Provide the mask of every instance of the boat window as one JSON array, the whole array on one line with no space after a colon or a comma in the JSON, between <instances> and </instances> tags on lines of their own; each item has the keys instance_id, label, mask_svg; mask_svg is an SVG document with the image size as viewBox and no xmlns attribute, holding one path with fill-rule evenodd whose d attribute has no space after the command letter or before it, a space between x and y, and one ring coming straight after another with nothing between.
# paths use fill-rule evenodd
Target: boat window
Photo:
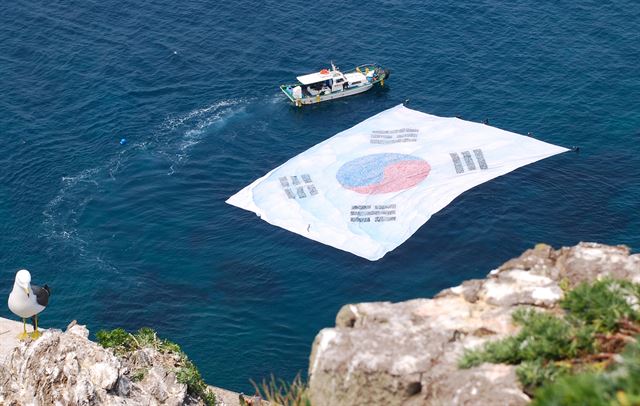
<instances>
[{"instance_id":1,"label":"boat window","mask_svg":"<svg viewBox=\"0 0 640 406\"><path fill-rule=\"evenodd\" d=\"M360 81L356 81L351 83L353 85L359 84L362 82Z\"/></svg>"},{"instance_id":2,"label":"boat window","mask_svg":"<svg viewBox=\"0 0 640 406\"><path fill-rule=\"evenodd\" d=\"M339 79L338 80L337 78L336 83L341 83L345 80L341 78Z\"/></svg>"}]
</instances>

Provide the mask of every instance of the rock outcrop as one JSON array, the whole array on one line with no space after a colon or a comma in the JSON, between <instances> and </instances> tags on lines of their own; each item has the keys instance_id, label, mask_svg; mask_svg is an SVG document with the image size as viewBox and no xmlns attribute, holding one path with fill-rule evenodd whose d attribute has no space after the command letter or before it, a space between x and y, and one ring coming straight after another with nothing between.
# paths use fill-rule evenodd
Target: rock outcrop
<instances>
[{"instance_id":1,"label":"rock outcrop","mask_svg":"<svg viewBox=\"0 0 640 406\"><path fill-rule=\"evenodd\" d=\"M548 311L560 311L556 306L563 295L563 289L606 276L640 282L640 254L630 255L628 247L582 243L574 247L555 250L543 243L490 272L486 279L471 280L441 292L434 299L419 299L398 303L366 303L346 305L338 312L335 328L323 329L315 339L310 359L309 380L311 398L314 405L462 405L520 405L530 401L517 382L514 366L485 364L472 369L459 369L457 364L465 349L478 347L487 341L502 338L517 331L510 316L518 307L534 307Z\"/></svg>"},{"instance_id":2,"label":"rock outcrop","mask_svg":"<svg viewBox=\"0 0 640 406\"><path fill-rule=\"evenodd\" d=\"M65 332L49 329L38 340L22 343L13 350L6 363L0 370L0 405L32 405L201 405L201 401L192 398L188 395L186 385L178 382L172 368L172 354L164 354L149 348L140 349L124 357L118 357L110 350L105 349L88 339L89 331L83 326L72 323ZM144 371L136 376L133 371Z\"/></svg>"}]
</instances>

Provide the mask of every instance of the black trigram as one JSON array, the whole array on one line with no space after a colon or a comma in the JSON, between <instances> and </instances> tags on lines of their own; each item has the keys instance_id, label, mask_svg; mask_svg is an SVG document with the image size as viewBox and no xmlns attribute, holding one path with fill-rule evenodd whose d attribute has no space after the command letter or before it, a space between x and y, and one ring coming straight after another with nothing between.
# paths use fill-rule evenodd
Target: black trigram
<instances>
[{"instance_id":1,"label":"black trigram","mask_svg":"<svg viewBox=\"0 0 640 406\"><path fill-rule=\"evenodd\" d=\"M303 174L299 176L282 177L278 178L284 191L288 198L293 199L299 198L300 199L310 196L314 196L318 194L318 191L314 185L309 174Z\"/></svg>"},{"instance_id":2,"label":"black trigram","mask_svg":"<svg viewBox=\"0 0 640 406\"><path fill-rule=\"evenodd\" d=\"M374 208L370 205L355 205L351 207L350 216L350 221L359 223L380 222L396 221L396 204L388 204L384 205L374 205Z\"/></svg>"},{"instance_id":3,"label":"black trigram","mask_svg":"<svg viewBox=\"0 0 640 406\"><path fill-rule=\"evenodd\" d=\"M458 153L450 153L451 158L455 167L456 173L460 174L465 172L465 165L468 171L476 170L479 167L480 170L484 170L488 169L488 167L482 151L481 149L473 149L473 157L470 151L465 151L461 152L462 161ZM475 162L474 159L474 155L475 157Z\"/></svg>"},{"instance_id":4,"label":"black trigram","mask_svg":"<svg viewBox=\"0 0 640 406\"><path fill-rule=\"evenodd\" d=\"M419 129L405 128L390 130L375 130L371 132L371 136L370 141L371 144L389 144L411 142L417 142L419 133Z\"/></svg>"}]
</instances>

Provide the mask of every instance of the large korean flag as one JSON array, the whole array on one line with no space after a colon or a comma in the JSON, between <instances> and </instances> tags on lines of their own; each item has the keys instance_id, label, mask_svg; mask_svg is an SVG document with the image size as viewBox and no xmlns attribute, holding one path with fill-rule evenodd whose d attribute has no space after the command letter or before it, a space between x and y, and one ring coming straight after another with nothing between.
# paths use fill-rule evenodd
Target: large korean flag
<instances>
[{"instance_id":1,"label":"large korean flag","mask_svg":"<svg viewBox=\"0 0 640 406\"><path fill-rule=\"evenodd\" d=\"M399 105L380 113L336 135L300 154L255 181L228 199L227 203L256 213L265 221L311 239L371 260L377 260L404 242L433 215L466 190L523 166L562 152L568 149L486 125L453 118L444 118L422 113Z\"/></svg>"}]
</instances>

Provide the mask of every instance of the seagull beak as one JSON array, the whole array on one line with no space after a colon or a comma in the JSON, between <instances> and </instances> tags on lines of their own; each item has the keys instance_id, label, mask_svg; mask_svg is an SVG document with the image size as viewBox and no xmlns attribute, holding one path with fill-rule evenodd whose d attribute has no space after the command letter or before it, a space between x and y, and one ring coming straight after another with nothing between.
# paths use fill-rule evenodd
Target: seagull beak
<instances>
[{"instance_id":1,"label":"seagull beak","mask_svg":"<svg viewBox=\"0 0 640 406\"><path fill-rule=\"evenodd\" d=\"M26 287L24 288L26 295L27 293L28 298L30 296L30 292L28 287L27 289Z\"/></svg>"}]
</instances>

